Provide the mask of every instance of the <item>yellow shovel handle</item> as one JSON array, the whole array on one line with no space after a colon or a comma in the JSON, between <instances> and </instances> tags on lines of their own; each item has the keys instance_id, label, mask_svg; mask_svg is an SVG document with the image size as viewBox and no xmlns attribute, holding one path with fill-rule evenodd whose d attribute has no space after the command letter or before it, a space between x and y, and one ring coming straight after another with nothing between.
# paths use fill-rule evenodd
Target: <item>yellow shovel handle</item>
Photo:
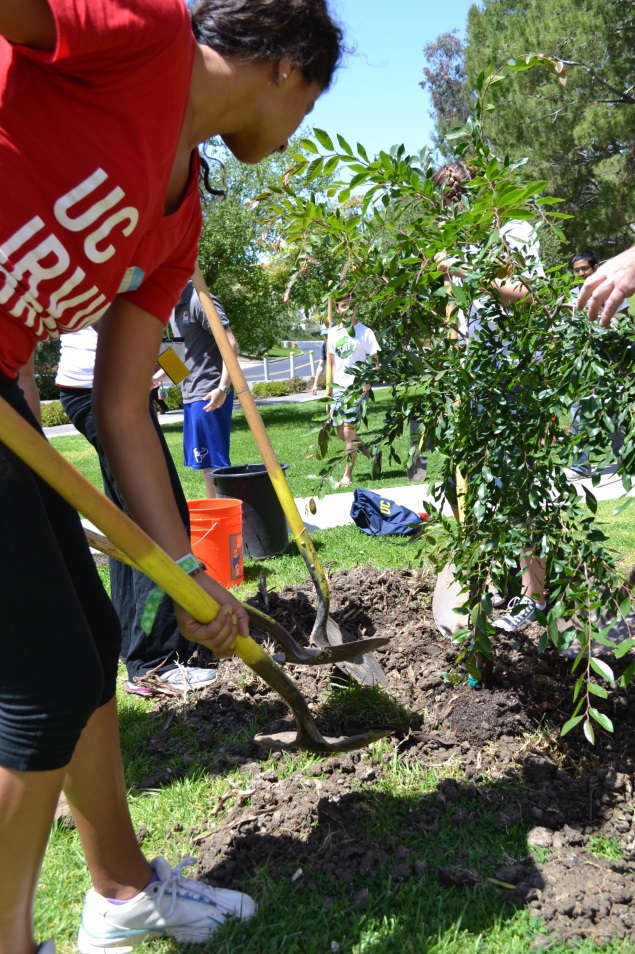
<instances>
[{"instance_id":1,"label":"yellow shovel handle","mask_svg":"<svg viewBox=\"0 0 635 954\"><path fill-rule=\"evenodd\" d=\"M193 283L200 300L215 340L228 371L236 394L240 402L252 434L255 440L276 494L296 542L310 570L316 573L324 596L328 599L328 584L317 554L290 490L241 367L229 341L198 265L193 276Z\"/></svg>"},{"instance_id":2,"label":"yellow shovel handle","mask_svg":"<svg viewBox=\"0 0 635 954\"><path fill-rule=\"evenodd\" d=\"M0 440L72 506L92 522L138 567L196 619L203 623L212 622L220 608L216 601L189 576L140 528L79 472L5 401L0 398ZM269 657L251 638L238 636L235 645L236 654L251 667L263 657L268 661Z\"/></svg>"}]
</instances>

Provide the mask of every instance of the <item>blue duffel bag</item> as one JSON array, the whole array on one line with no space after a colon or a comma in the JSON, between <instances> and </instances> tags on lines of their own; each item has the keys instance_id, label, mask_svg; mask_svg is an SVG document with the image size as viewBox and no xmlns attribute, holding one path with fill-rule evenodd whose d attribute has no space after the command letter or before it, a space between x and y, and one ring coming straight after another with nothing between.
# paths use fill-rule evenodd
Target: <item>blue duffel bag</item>
<instances>
[{"instance_id":1,"label":"blue duffel bag","mask_svg":"<svg viewBox=\"0 0 635 954\"><path fill-rule=\"evenodd\" d=\"M419 530L424 522L422 516L406 507L397 504L393 501L368 490L356 488L354 492L354 500L351 506L350 515L355 524L365 533L369 535L409 535Z\"/></svg>"}]
</instances>

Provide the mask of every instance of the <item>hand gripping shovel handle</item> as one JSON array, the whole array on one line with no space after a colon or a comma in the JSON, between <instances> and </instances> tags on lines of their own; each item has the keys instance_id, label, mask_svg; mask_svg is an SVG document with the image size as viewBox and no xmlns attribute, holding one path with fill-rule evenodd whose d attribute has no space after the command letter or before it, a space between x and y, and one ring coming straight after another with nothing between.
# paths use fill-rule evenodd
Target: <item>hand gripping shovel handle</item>
<instances>
[{"instance_id":1,"label":"hand gripping shovel handle","mask_svg":"<svg viewBox=\"0 0 635 954\"><path fill-rule=\"evenodd\" d=\"M219 611L219 605L160 548L153 540L88 481L4 400L0 398L0 440L63 498L92 522L137 566L195 618L203 623L213 620ZM295 685L273 660L249 637L237 636L235 646L236 654L272 688L279 693L294 713L297 729L296 737L282 740L281 747L302 748L321 753L359 748L387 734L387 730L375 730L345 739L331 742L323 738L316 726L305 699ZM262 742L272 748L278 745L276 738L272 737Z\"/></svg>"},{"instance_id":2,"label":"hand gripping shovel handle","mask_svg":"<svg viewBox=\"0 0 635 954\"><path fill-rule=\"evenodd\" d=\"M370 652L389 643L388 637L376 637L321 649L308 649L300 645L281 624L256 608L246 603L241 603L247 614L251 625L257 626L279 641L284 649L284 661L302 665L333 665L343 661L354 661L362 652ZM85 535L90 546L112 558L127 564L135 569L141 569L106 537L85 527Z\"/></svg>"}]
</instances>

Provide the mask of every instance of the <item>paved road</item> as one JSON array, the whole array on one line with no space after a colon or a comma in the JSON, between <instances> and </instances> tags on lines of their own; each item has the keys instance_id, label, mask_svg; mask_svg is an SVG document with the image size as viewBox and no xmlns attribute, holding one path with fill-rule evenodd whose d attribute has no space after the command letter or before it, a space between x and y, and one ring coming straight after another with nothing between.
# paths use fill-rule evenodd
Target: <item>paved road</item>
<instances>
[{"instance_id":1,"label":"paved road","mask_svg":"<svg viewBox=\"0 0 635 954\"><path fill-rule=\"evenodd\" d=\"M314 341L296 342L298 347L302 351L302 355L298 355L293 358L293 374L301 377L310 378L314 372L311 366L310 352L313 351L314 369L320 361L321 341ZM268 359L268 378L272 381L286 380L292 377L289 357ZM243 371L248 382L265 381L264 363L261 359L243 366Z\"/></svg>"}]
</instances>

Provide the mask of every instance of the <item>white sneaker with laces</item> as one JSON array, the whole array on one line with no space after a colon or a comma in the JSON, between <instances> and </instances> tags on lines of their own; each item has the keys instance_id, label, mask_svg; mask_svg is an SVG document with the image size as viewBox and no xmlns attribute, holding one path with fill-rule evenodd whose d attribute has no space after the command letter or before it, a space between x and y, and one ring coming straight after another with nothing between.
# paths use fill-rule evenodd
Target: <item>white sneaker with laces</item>
<instances>
[{"instance_id":1,"label":"white sneaker with laces","mask_svg":"<svg viewBox=\"0 0 635 954\"><path fill-rule=\"evenodd\" d=\"M160 678L174 688L180 691L189 691L202 689L213 682L219 677L217 669L180 666L160 675Z\"/></svg>"},{"instance_id":2,"label":"white sneaker with laces","mask_svg":"<svg viewBox=\"0 0 635 954\"><path fill-rule=\"evenodd\" d=\"M508 604L508 611L493 623L495 628L508 632L513 632L521 628L528 623L536 619L536 610L539 608L536 602L529 596L515 597L510 600Z\"/></svg>"},{"instance_id":3,"label":"white sneaker with laces","mask_svg":"<svg viewBox=\"0 0 635 954\"><path fill-rule=\"evenodd\" d=\"M91 889L87 894L78 939L79 954L101 954L105 952L128 954L148 938L169 937L181 943L205 943L229 916L246 920L257 911L257 904L247 895L237 891L215 888L182 876L182 868L194 864L196 859L186 858L173 869L165 859L159 857L150 862L159 880L151 882L143 891L123 904L114 904Z\"/></svg>"},{"instance_id":4,"label":"white sneaker with laces","mask_svg":"<svg viewBox=\"0 0 635 954\"><path fill-rule=\"evenodd\" d=\"M56 954L56 947L54 939L49 939L38 947L37 954Z\"/></svg>"}]
</instances>

